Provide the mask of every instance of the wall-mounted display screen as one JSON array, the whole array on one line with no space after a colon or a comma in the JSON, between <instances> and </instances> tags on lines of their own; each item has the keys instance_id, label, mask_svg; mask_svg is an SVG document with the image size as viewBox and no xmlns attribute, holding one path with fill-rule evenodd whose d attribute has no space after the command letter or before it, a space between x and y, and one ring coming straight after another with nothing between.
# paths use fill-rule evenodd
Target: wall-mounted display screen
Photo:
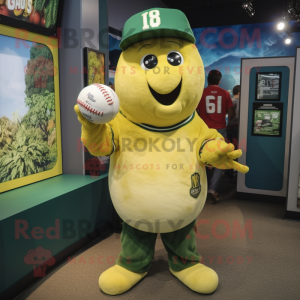
<instances>
[{"instance_id":1,"label":"wall-mounted display screen","mask_svg":"<svg viewBox=\"0 0 300 300\"><path fill-rule=\"evenodd\" d=\"M36 32L48 35L52 35L56 33L56 30L60 0L0 0L0 7L1 23L10 26L18 28L22 28L26 29L30 31Z\"/></svg>"},{"instance_id":2,"label":"wall-mounted display screen","mask_svg":"<svg viewBox=\"0 0 300 300\"><path fill-rule=\"evenodd\" d=\"M282 77L282 73L280 72L265 72L263 73L257 73L256 76L256 100L260 101L279 101L280 99L281 81Z\"/></svg>"},{"instance_id":3,"label":"wall-mounted display screen","mask_svg":"<svg viewBox=\"0 0 300 300\"><path fill-rule=\"evenodd\" d=\"M265 104L257 103L253 103L254 107L253 108L253 128L252 133L253 135L272 136L281 136L282 122L282 115L283 103L263 103Z\"/></svg>"}]
</instances>

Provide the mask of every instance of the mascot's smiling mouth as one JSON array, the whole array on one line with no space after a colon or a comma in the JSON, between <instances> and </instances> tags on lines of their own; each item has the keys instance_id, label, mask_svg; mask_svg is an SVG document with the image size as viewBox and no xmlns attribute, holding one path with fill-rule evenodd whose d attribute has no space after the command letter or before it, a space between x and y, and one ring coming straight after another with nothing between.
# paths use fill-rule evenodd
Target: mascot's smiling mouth
<instances>
[{"instance_id":1,"label":"mascot's smiling mouth","mask_svg":"<svg viewBox=\"0 0 300 300\"><path fill-rule=\"evenodd\" d=\"M153 96L160 104L165 105L171 105L175 102L178 97L181 90L182 80L181 78L180 82L176 88L171 92L167 94L161 94L157 93L154 89L152 89L148 82L148 84L149 88Z\"/></svg>"}]
</instances>

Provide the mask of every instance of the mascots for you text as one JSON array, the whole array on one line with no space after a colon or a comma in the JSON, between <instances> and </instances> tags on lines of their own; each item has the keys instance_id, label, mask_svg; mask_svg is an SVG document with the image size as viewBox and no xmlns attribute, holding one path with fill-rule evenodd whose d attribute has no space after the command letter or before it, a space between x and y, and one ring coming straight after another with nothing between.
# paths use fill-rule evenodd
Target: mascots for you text
<instances>
[{"instance_id":1,"label":"mascots for you text","mask_svg":"<svg viewBox=\"0 0 300 300\"><path fill-rule=\"evenodd\" d=\"M185 15L180 10L157 8L153 8L134 15L125 24L120 47L123 51L118 62L115 80L115 90L120 102L120 107L113 119L106 123L95 124L80 112L80 102L74 107L82 126L82 141L93 156L110 156L109 188L114 207L123 221L120 256L115 265L101 274L99 280L100 289L105 293L115 295L126 292L147 275L153 259L157 234L160 233L164 245L167 252L170 272L190 289L201 294L208 294L214 292L218 285L218 277L215 271L201 263L201 256L197 253L194 228L196 219L203 208L207 194L206 166L228 169L232 168L246 174L249 168L234 161L243 154L240 150L234 150L234 146L225 142L223 137L214 129L209 129L195 111L203 92L205 77L205 72L201 58L195 44L195 38Z\"/></svg>"}]
</instances>

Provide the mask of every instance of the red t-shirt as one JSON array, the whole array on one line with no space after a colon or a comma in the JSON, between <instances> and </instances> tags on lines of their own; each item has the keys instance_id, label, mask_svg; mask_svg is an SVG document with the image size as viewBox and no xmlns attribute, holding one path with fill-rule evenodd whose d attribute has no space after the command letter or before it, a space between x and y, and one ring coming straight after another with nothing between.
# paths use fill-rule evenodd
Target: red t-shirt
<instances>
[{"instance_id":1,"label":"red t-shirt","mask_svg":"<svg viewBox=\"0 0 300 300\"><path fill-rule=\"evenodd\" d=\"M227 110L234 105L233 104L230 95L227 91L223 89L218 86L211 85L204 89L202 97L200 101L196 110L199 115L209 128L218 129L226 128L226 118Z\"/></svg>"}]
</instances>

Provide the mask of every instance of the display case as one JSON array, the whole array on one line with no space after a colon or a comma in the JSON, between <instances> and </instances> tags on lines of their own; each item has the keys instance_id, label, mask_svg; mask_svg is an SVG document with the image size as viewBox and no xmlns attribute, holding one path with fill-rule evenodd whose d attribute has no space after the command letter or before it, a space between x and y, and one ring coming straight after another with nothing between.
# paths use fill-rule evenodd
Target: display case
<instances>
[{"instance_id":1,"label":"display case","mask_svg":"<svg viewBox=\"0 0 300 300\"><path fill-rule=\"evenodd\" d=\"M241 73L240 120L244 120L239 125L239 143L240 147L243 151L243 155L239 158L239 163L247 165L250 170L247 174L238 174L237 187L237 192L239 197L244 197L248 199L254 199L279 203L285 203L287 194L291 132L291 122L293 99L294 71L295 57L273 57L271 58L252 58L242 59L242 66L241 70L246 70ZM261 87L266 88L261 91Z\"/></svg>"}]
</instances>

